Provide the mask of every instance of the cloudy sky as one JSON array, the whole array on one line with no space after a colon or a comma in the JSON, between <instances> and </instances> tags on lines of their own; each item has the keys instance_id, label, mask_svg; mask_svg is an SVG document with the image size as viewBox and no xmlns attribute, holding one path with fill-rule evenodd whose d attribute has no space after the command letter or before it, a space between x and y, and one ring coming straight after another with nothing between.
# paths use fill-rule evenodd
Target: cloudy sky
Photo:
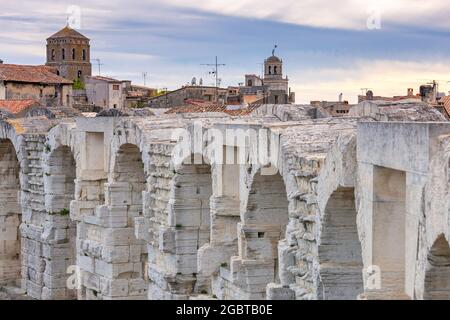
<instances>
[{"instance_id":1,"label":"cloudy sky","mask_svg":"<svg viewBox=\"0 0 450 320\"><path fill-rule=\"evenodd\" d=\"M407 86L418 90L419 85L435 79L439 81L440 91L447 92L450 87L450 2L438 0L350 0L165 0L24 0L20 1L0 0L0 58L6 63L29 64L45 64L45 39L66 25L68 8L75 5L81 9L81 26L79 31L91 38L91 56L102 60L102 74L143 84L142 72L147 72L147 86L174 89L188 82L194 77L203 79L205 84L213 84L213 78L208 74L209 68L200 64L213 62L216 55L227 65L219 70L223 85L238 85L246 73L260 74L262 61L270 55L274 44L278 44L277 55L284 59L286 73L299 103L307 103L311 100L336 100L341 91L347 100L354 102L362 88L370 88L378 95L405 95Z\"/></svg>"}]
</instances>

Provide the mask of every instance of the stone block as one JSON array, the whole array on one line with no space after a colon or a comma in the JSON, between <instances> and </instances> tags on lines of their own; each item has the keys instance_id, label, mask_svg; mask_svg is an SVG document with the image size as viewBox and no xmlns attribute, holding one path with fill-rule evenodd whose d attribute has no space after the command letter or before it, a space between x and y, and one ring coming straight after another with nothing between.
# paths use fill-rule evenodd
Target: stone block
<instances>
[{"instance_id":1,"label":"stone block","mask_svg":"<svg viewBox=\"0 0 450 320\"><path fill-rule=\"evenodd\" d=\"M105 204L111 206L117 206L132 205L130 186L128 182L118 182L114 183L105 183Z\"/></svg>"}]
</instances>

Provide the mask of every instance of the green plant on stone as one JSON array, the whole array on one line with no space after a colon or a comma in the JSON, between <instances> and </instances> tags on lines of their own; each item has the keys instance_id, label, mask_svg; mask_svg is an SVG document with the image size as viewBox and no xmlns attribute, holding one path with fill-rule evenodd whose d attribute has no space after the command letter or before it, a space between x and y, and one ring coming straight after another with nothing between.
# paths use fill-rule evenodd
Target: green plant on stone
<instances>
[{"instance_id":1,"label":"green plant on stone","mask_svg":"<svg viewBox=\"0 0 450 320\"><path fill-rule=\"evenodd\" d=\"M62 209L59 213L60 215L65 216L69 215L70 214L70 210L66 208Z\"/></svg>"},{"instance_id":2,"label":"green plant on stone","mask_svg":"<svg viewBox=\"0 0 450 320\"><path fill-rule=\"evenodd\" d=\"M85 85L84 84L81 80L82 79L78 78L75 80L74 81L72 86L74 90L83 90L85 89Z\"/></svg>"},{"instance_id":3,"label":"green plant on stone","mask_svg":"<svg viewBox=\"0 0 450 320\"><path fill-rule=\"evenodd\" d=\"M58 212L49 212L49 215L57 215L66 216L70 214L70 210L66 208L63 209Z\"/></svg>"}]
</instances>

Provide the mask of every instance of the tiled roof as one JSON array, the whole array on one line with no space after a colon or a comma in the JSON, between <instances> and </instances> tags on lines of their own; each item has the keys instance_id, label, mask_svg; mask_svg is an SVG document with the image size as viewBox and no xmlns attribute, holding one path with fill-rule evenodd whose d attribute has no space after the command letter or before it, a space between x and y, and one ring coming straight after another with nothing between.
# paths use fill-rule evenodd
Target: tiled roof
<instances>
[{"instance_id":1,"label":"tiled roof","mask_svg":"<svg viewBox=\"0 0 450 320\"><path fill-rule=\"evenodd\" d=\"M88 78L96 80L104 81L112 83L121 83L122 81L112 78L108 77L100 76L89 76Z\"/></svg>"},{"instance_id":2,"label":"tiled roof","mask_svg":"<svg viewBox=\"0 0 450 320\"><path fill-rule=\"evenodd\" d=\"M443 107L445 110L448 116L450 116L450 96L445 96L440 99L441 103L442 101Z\"/></svg>"},{"instance_id":3,"label":"tiled roof","mask_svg":"<svg viewBox=\"0 0 450 320\"><path fill-rule=\"evenodd\" d=\"M172 108L165 112L166 114L183 113L194 113L213 112L217 112L226 113L233 116L241 116L249 114L261 105L253 105L246 108L236 108L230 109L225 106L220 105L216 103L202 100L188 99L190 100L186 100L184 105Z\"/></svg>"},{"instance_id":4,"label":"tiled roof","mask_svg":"<svg viewBox=\"0 0 450 320\"><path fill-rule=\"evenodd\" d=\"M0 100L0 109L6 110L7 111L13 114L17 114L30 107L34 106L38 106L41 104L35 100L30 100L32 99L28 100Z\"/></svg>"},{"instance_id":5,"label":"tiled roof","mask_svg":"<svg viewBox=\"0 0 450 320\"><path fill-rule=\"evenodd\" d=\"M186 100L184 105L172 108L167 111L166 114L181 113L192 113L213 112L224 112L225 108L222 106L216 103L201 100L197 100L189 99L190 100Z\"/></svg>"},{"instance_id":6,"label":"tiled roof","mask_svg":"<svg viewBox=\"0 0 450 320\"><path fill-rule=\"evenodd\" d=\"M73 29L68 26L65 26L64 28L59 31L48 38L48 39L67 38L76 38L88 40L89 39L77 31Z\"/></svg>"},{"instance_id":7,"label":"tiled roof","mask_svg":"<svg viewBox=\"0 0 450 320\"><path fill-rule=\"evenodd\" d=\"M45 66L17 65L13 64L0 64L0 81L7 81L20 82L33 83L56 84L72 84L72 81L59 76L55 73L55 69L51 67Z\"/></svg>"}]
</instances>

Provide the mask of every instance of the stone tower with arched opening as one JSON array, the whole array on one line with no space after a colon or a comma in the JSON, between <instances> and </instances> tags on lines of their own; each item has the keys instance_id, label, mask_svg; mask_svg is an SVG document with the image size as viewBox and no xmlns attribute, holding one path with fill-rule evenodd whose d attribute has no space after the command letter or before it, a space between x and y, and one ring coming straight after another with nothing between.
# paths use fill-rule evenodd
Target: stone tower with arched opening
<instances>
[{"instance_id":1,"label":"stone tower with arched opening","mask_svg":"<svg viewBox=\"0 0 450 320\"><path fill-rule=\"evenodd\" d=\"M51 66L56 68L59 75L70 80L81 79L85 76L90 76L92 73L92 69L90 61L90 39L86 37L74 29L67 26L62 29L47 39L47 61L46 65Z\"/></svg>"}]
</instances>

